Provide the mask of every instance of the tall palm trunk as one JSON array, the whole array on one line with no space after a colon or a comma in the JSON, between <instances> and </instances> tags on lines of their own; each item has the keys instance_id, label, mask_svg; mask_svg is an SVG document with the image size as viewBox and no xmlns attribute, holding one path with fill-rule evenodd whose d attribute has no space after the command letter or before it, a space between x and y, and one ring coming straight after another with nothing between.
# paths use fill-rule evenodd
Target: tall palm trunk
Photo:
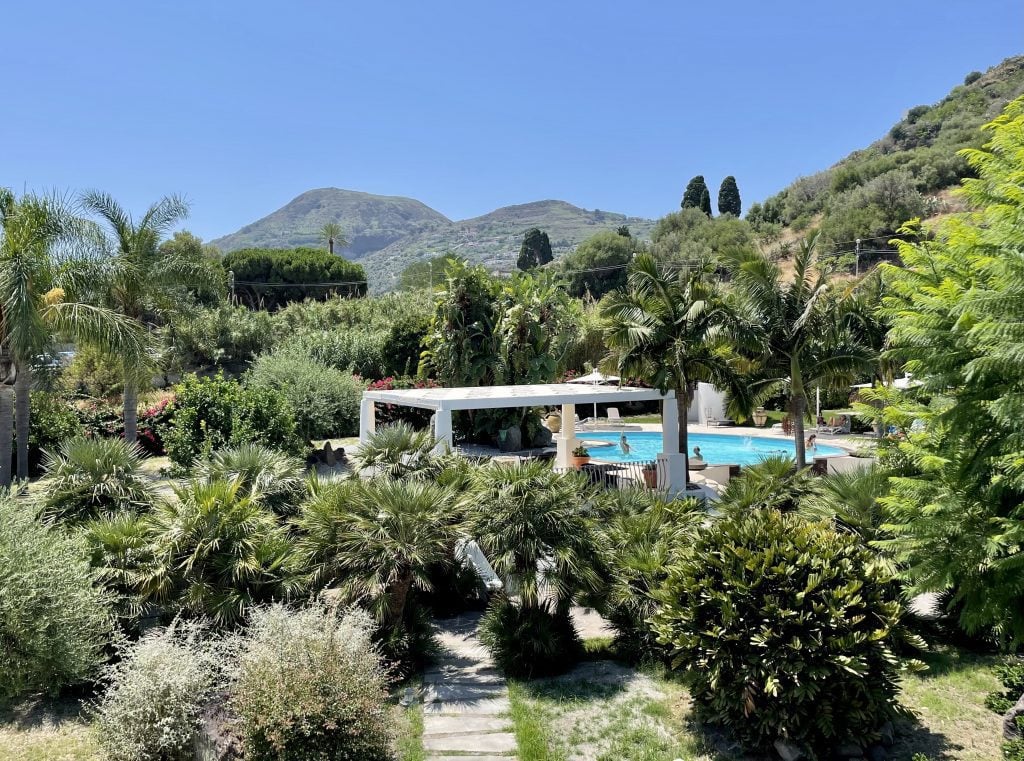
<instances>
[{"instance_id":1,"label":"tall palm trunk","mask_svg":"<svg viewBox=\"0 0 1024 761\"><path fill-rule=\"evenodd\" d=\"M678 434L680 450L684 457L685 486L690 484L689 470L688 422L688 417L690 402L690 396L688 388L685 386L676 389L676 395L678 411Z\"/></svg>"},{"instance_id":2,"label":"tall palm trunk","mask_svg":"<svg viewBox=\"0 0 1024 761\"><path fill-rule=\"evenodd\" d=\"M15 397L15 427L17 446L17 476L19 480L25 480L29 478L29 445L30 423L30 394L32 378L31 370L27 362L17 362L16 367L16 374L14 387Z\"/></svg>"},{"instance_id":3,"label":"tall palm trunk","mask_svg":"<svg viewBox=\"0 0 1024 761\"><path fill-rule=\"evenodd\" d=\"M795 394L791 397L791 405L793 417L793 430L796 455L796 463L798 468L804 468L806 465L806 454L804 433L805 429L806 400L803 393Z\"/></svg>"},{"instance_id":4,"label":"tall palm trunk","mask_svg":"<svg viewBox=\"0 0 1024 761\"><path fill-rule=\"evenodd\" d=\"M410 572L405 572L399 577L389 595L387 616L390 626L396 626L402 623L404 619L404 612L407 599L413 583L413 574Z\"/></svg>"},{"instance_id":5,"label":"tall palm trunk","mask_svg":"<svg viewBox=\"0 0 1024 761\"><path fill-rule=\"evenodd\" d=\"M14 396L14 387L5 381L0 387L0 487L7 487L11 485L13 472Z\"/></svg>"},{"instance_id":6,"label":"tall palm trunk","mask_svg":"<svg viewBox=\"0 0 1024 761\"><path fill-rule=\"evenodd\" d=\"M138 393L137 381L133 378L127 377L124 384L124 408L123 412L124 424L124 438L126 442L133 443L137 441Z\"/></svg>"}]
</instances>

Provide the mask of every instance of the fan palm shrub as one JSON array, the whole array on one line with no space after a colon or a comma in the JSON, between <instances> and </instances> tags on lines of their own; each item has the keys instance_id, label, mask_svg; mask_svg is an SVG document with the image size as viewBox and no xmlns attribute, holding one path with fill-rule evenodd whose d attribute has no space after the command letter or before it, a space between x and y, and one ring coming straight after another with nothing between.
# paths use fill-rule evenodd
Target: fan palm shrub
<instances>
[{"instance_id":1,"label":"fan palm shrub","mask_svg":"<svg viewBox=\"0 0 1024 761\"><path fill-rule=\"evenodd\" d=\"M152 507L157 496L153 482L141 471L145 457L139 445L119 439L90 439L79 437L62 442L56 453L44 453L44 475L42 497L47 515L62 520L79 521L126 512L143 512Z\"/></svg>"},{"instance_id":2,"label":"fan palm shrub","mask_svg":"<svg viewBox=\"0 0 1024 761\"><path fill-rule=\"evenodd\" d=\"M506 593L498 597L489 608L481 625L483 640L504 669L511 674L537 674L554 672L571 666L578 652L578 640L569 618L570 607L578 595L597 593L601 580L595 565L593 533L596 513L591 489L578 473L562 474L554 472L547 463L535 461L521 464L496 464L478 469L474 475L468 529L505 585ZM523 625L509 625L512 620L523 621ZM550 642L533 640L551 636Z\"/></svg>"},{"instance_id":3,"label":"fan palm shrub","mask_svg":"<svg viewBox=\"0 0 1024 761\"><path fill-rule=\"evenodd\" d=\"M596 537L604 580L599 606L615 633L614 645L617 654L632 661L664 658L665 650L658 643L651 621L658 607L655 592L666 580L669 561L677 547L691 540L706 515L696 500L663 501L645 489L611 490L596 529Z\"/></svg>"},{"instance_id":4,"label":"fan palm shrub","mask_svg":"<svg viewBox=\"0 0 1024 761\"><path fill-rule=\"evenodd\" d=\"M699 382L713 383L722 388L733 388L735 376L728 352L722 344L729 316L724 303L707 277L703 267L684 268L674 273L660 267L654 257L645 253L637 256L630 266L626 291L615 291L604 303L602 315L606 322L605 340L610 352L606 361L616 364L620 376L641 380L663 391L674 391L678 406L679 450L687 459L686 473L688 478L688 427L687 414Z\"/></svg>"},{"instance_id":5,"label":"fan palm shrub","mask_svg":"<svg viewBox=\"0 0 1024 761\"><path fill-rule=\"evenodd\" d=\"M270 508L279 515L291 515L296 513L306 491L305 466L301 460L285 452L256 443L248 443L218 450L207 459L196 462L192 472L196 478L212 481L218 480L237 481L254 499Z\"/></svg>"},{"instance_id":6,"label":"fan palm shrub","mask_svg":"<svg viewBox=\"0 0 1024 761\"><path fill-rule=\"evenodd\" d=\"M287 535L273 513L251 494L240 480L214 479L209 481L192 480L173 489L176 499L160 504L146 521L154 556L152 564L138 573L138 586L144 600L160 605L169 614L207 617L220 627L239 623L251 606L283 597L291 587L285 566L292 548Z\"/></svg>"},{"instance_id":7,"label":"fan palm shrub","mask_svg":"<svg viewBox=\"0 0 1024 761\"><path fill-rule=\"evenodd\" d=\"M358 471L368 470L377 475L392 479L401 479L436 474L439 456L435 451L436 441L428 430L416 430L404 420L376 429L359 448L352 458Z\"/></svg>"},{"instance_id":8,"label":"fan palm shrub","mask_svg":"<svg viewBox=\"0 0 1024 761\"><path fill-rule=\"evenodd\" d=\"M858 373L872 370L876 356L844 317L849 305L833 288L834 264L818 258L818 234L814 233L801 242L793 258L793 273L789 277L767 253L745 248L730 250L726 262L732 279L728 300L733 318L731 335L741 354L753 363L743 396L745 406L759 403L781 392L786 394L794 423L793 430L797 467L806 466L805 431L809 387L849 387Z\"/></svg>"},{"instance_id":9,"label":"fan palm shrub","mask_svg":"<svg viewBox=\"0 0 1024 761\"><path fill-rule=\"evenodd\" d=\"M432 590L430 570L452 561L461 515L458 493L431 482L378 478L364 481L355 479L323 487L303 508L295 523L298 534L297 558L315 589L335 585L345 601L359 602L373 611L389 650L404 659L417 657L425 645L419 612L412 600L413 589Z\"/></svg>"},{"instance_id":10,"label":"fan palm shrub","mask_svg":"<svg viewBox=\"0 0 1024 761\"><path fill-rule=\"evenodd\" d=\"M787 512L796 510L804 498L815 492L818 482L806 468L797 468L790 456L767 456L755 465L744 467L737 478L732 478L720 495L716 508L726 512L731 511L743 513L760 508L772 508Z\"/></svg>"},{"instance_id":11,"label":"fan palm shrub","mask_svg":"<svg viewBox=\"0 0 1024 761\"><path fill-rule=\"evenodd\" d=\"M140 580L154 564L154 548L146 516L131 512L121 512L82 523L82 535L90 551L92 567L99 572L99 579L115 598L114 610L123 628L129 631L135 631L142 616L151 611L152 605L146 603L140 591Z\"/></svg>"}]
</instances>

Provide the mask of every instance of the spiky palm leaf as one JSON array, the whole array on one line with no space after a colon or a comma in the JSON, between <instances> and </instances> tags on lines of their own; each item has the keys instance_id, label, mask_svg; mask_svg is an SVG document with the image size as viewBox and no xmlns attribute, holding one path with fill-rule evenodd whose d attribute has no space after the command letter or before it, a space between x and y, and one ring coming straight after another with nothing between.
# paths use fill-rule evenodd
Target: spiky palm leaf
<instances>
[{"instance_id":1,"label":"spiky palm leaf","mask_svg":"<svg viewBox=\"0 0 1024 761\"><path fill-rule=\"evenodd\" d=\"M156 501L156 489L154 484L142 471L145 455L139 446L119 439L91 439L79 437L63 442L55 453L44 452L43 467L42 496L46 515L59 520L78 521L100 517L108 517L124 513L138 513L150 509Z\"/></svg>"},{"instance_id":2,"label":"spiky palm leaf","mask_svg":"<svg viewBox=\"0 0 1024 761\"><path fill-rule=\"evenodd\" d=\"M197 460L193 469L195 477L207 480L237 480L254 500L267 506L280 515L290 515L296 512L306 490L305 467L301 460L285 452L254 443L221 449L213 453L208 460Z\"/></svg>"},{"instance_id":3,"label":"spiky palm leaf","mask_svg":"<svg viewBox=\"0 0 1024 761\"><path fill-rule=\"evenodd\" d=\"M352 458L359 471L368 470L377 475L393 479L398 479L428 475L436 470L438 456L435 452L436 441L428 431L415 429L407 423L400 421L391 425L383 426L374 431L360 446Z\"/></svg>"}]
</instances>

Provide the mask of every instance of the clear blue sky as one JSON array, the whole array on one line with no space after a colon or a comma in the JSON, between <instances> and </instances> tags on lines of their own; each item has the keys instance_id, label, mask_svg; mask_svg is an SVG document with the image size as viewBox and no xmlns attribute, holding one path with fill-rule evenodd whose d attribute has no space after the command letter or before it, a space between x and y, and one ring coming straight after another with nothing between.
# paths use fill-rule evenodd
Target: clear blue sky
<instances>
[{"instance_id":1,"label":"clear blue sky","mask_svg":"<svg viewBox=\"0 0 1024 761\"><path fill-rule=\"evenodd\" d=\"M194 207L187 227L208 240L274 211L304 189L329 186L416 197L456 220L504 205L558 197L581 206L654 217L676 208L685 183L693 174L704 173L714 192L724 174L736 175L746 205L882 136L908 107L937 100L972 70L984 70L1010 55L1024 53L1024 4L1018 0L862 0L858 2L535 2L262 2L8 2L0 15L0 57L5 85L0 108L0 183L17 189L104 189L136 211L167 192L185 193Z\"/></svg>"}]
</instances>

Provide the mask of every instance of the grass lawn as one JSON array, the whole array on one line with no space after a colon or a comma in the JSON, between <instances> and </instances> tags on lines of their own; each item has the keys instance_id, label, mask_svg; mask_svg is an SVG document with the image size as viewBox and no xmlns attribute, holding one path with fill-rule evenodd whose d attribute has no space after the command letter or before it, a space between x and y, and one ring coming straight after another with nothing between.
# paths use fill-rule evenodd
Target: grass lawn
<instances>
[{"instance_id":1,"label":"grass lawn","mask_svg":"<svg viewBox=\"0 0 1024 761\"><path fill-rule=\"evenodd\" d=\"M567 675L552 679L510 684L511 711L522 761L734 761L746 758L722 734L702 728L694 718L686 687L654 670L637 672L608 661L585 663ZM931 761L989 761L1000 757L1000 718L983 707L984 696L1000 687L991 669L996 658L939 653L926 658L931 670L905 680L903 702L918 715L918 722L902 727L896 746L890 750L890 761L910 761L915 753L922 753Z\"/></svg>"},{"instance_id":2,"label":"grass lawn","mask_svg":"<svg viewBox=\"0 0 1024 761\"><path fill-rule=\"evenodd\" d=\"M0 713L0 761L100 761L102 755L91 729L81 714L82 704L73 700L49 700L40 699L25 701Z\"/></svg>"}]
</instances>

